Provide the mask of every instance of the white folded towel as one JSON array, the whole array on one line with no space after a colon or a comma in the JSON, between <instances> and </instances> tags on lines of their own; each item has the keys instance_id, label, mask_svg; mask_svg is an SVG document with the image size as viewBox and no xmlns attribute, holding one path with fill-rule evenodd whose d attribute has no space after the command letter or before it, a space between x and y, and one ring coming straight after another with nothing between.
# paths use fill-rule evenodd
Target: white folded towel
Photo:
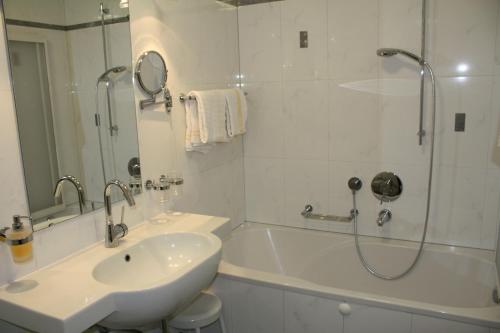
<instances>
[{"instance_id":1,"label":"white folded towel","mask_svg":"<svg viewBox=\"0 0 500 333\"><path fill-rule=\"evenodd\" d=\"M186 151L197 151L203 153L207 153L212 147L212 145L202 143L200 136L199 119L198 108L197 101L193 99L185 100L186 118L186 136L185 145Z\"/></svg>"},{"instance_id":2,"label":"white folded towel","mask_svg":"<svg viewBox=\"0 0 500 333\"><path fill-rule=\"evenodd\" d=\"M227 104L224 91L220 90L209 90L205 91L193 91L188 94L195 97L197 102L200 134L201 142L206 144L210 143L223 142L229 141L226 128L226 112Z\"/></svg>"},{"instance_id":3,"label":"white folded towel","mask_svg":"<svg viewBox=\"0 0 500 333\"><path fill-rule=\"evenodd\" d=\"M234 136L243 134L246 132L247 108L246 97L241 89L226 89L222 91L224 91L227 105L226 128L228 136L232 138Z\"/></svg>"}]
</instances>

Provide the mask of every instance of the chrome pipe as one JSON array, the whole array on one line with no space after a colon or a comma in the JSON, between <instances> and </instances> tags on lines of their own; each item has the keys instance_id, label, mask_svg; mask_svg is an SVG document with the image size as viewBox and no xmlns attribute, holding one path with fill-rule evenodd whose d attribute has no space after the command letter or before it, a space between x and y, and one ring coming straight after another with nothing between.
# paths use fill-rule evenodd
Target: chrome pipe
<instances>
[{"instance_id":1,"label":"chrome pipe","mask_svg":"<svg viewBox=\"0 0 500 333\"><path fill-rule=\"evenodd\" d=\"M425 132L423 123L424 119L424 112L425 104L424 106L425 82L425 67L426 67L424 58L405 50L396 48L382 48L377 50L377 55L381 57L391 57L399 54L404 56L418 63L421 67L420 74L420 103L419 124L419 128L417 133L418 137L418 143L420 147L423 143L423 138L426 134Z\"/></svg>"},{"instance_id":2,"label":"chrome pipe","mask_svg":"<svg viewBox=\"0 0 500 333\"><path fill-rule=\"evenodd\" d=\"M108 58L107 47L107 41L105 27L105 14L109 14L109 9L105 8L103 3L101 1L100 5L101 21L101 29L103 49L105 73L103 75L109 72ZM109 89L109 79L106 83L106 90L107 108L109 123L109 128L110 136L114 136L114 133L118 131L118 127L113 124L113 119L111 107L111 97Z\"/></svg>"}]
</instances>

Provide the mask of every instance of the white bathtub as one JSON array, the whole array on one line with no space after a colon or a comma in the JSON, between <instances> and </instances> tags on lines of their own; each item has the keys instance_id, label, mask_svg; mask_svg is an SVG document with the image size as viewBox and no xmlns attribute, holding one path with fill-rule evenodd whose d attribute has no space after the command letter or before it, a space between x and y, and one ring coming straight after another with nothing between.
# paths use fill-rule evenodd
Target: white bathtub
<instances>
[{"instance_id":1,"label":"white bathtub","mask_svg":"<svg viewBox=\"0 0 500 333\"><path fill-rule=\"evenodd\" d=\"M426 245L424 254L415 269L408 276L396 281L385 281L372 276L362 266L357 256L353 237L349 235L273 226L253 223L245 223L231 233L224 243L223 256L219 271L222 277L343 301L447 319L500 329L500 307L492 302L492 292L496 285L494 253L489 251L438 245ZM361 237L361 246L369 262L381 272L388 274L398 273L407 267L415 255L418 243L366 237Z\"/></svg>"}]
</instances>

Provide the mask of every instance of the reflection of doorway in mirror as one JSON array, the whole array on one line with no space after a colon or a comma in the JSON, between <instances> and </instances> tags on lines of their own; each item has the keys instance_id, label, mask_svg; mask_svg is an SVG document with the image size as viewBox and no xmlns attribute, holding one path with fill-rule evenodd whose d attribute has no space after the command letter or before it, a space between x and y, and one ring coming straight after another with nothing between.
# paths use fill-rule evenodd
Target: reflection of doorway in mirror
<instances>
[{"instance_id":1,"label":"reflection of doorway in mirror","mask_svg":"<svg viewBox=\"0 0 500 333\"><path fill-rule=\"evenodd\" d=\"M34 218L45 216L64 210L64 205L55 203L52 195L46 195L52 192L59 175L59 166L53 113L52 100L49 84L49 73L47 64L46 49L45 43L40 42L9 40L9 47L12 69L13 85L16 96L23 95L27 98L16 98L16 105L22 157L24 162L25 174L30 210Z\"/></svg>"}]
</instances>

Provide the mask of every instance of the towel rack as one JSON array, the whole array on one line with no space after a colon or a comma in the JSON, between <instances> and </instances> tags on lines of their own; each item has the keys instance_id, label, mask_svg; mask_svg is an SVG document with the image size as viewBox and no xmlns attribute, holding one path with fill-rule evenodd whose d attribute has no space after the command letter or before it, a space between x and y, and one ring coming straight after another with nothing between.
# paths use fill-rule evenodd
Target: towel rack
<instances>
[{"instance_id":1,"label":"towel rack","mask_svg":"<svg viewBox=\"0 0 500 333\"><path fill-rule=\"evenodd\" d=\"M309 204L307 204L301 214L304 218L311 219L328 221L345 222L347 223L352 221L357 214L358 216L359 212L357 211L351 210L349 216L340 216L324 214L317 214L313 213L313 206Z\"/></svg>"},{"instance_id":2,"label":"towel rack","mask_svg":"<svg viewBox=\"0 0 500 333\"><path fill-rule=\"evenodd\" d=\"M183 103L188 100L196 100L196 97L191 95L187 95L183 93L182 92L179 96L179 100L182 104ZM246 96L249 94L246 92L244 92L244 95Z\"/></svg>"}]
</instances>

